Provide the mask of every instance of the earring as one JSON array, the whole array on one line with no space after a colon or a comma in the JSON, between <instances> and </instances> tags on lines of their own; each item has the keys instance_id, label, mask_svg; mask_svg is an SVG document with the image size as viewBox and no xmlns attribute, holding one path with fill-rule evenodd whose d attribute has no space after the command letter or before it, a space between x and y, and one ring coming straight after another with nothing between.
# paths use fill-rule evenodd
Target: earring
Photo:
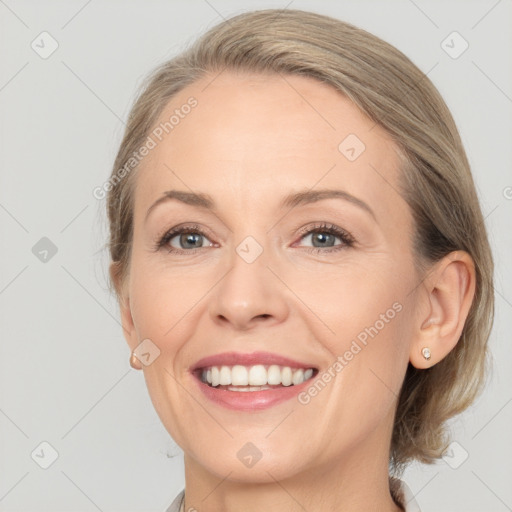
<instances>
[{"instance_id":1,"label":"earring","mask_svg":"<svg viewBox=\"0 0 512 512\"><path fill-rule=\"evenodd\" d=\"M138 370L142 369L139 359L137 357L133 351L131 354L130 361L130 365L133 369L137 369Z\"/></svg>"},{"instance_id":2,"label":"earring","mask_svg":"<svg viewBox=\"0 0 512 512\"><path fill-rule=\"evenodd\" d=\"M425 360L427 360L427 361L431 359L431 352L429 348L428 347L424 347L423 349L422 347L422 354Z\"/></svg>"}]
</instances>

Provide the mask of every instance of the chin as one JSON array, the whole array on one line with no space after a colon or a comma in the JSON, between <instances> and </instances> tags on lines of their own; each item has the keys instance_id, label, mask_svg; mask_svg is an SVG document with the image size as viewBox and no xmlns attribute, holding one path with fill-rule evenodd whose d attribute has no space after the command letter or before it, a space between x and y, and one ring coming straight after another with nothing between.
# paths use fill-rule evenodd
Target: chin
<instances>
[{"instance_id":1,"label":"chin","mask_svg":"<svg viewBox=\"0 0 512 512\"><path fill-rule=\"evenodd\" d=\"M297 462L297 453L288 452L288 457L284 457L280 454L273 451L270 456L265 453L259 453L261 458L257 459L257 452L254 450L254 456L251 461L251 456L246 454L255 449L247 445L230 457L219 457L219 453L212 453L211 458L205 459L204 457L196 458L196 462L206 470L221 479L229 478L230 482L262 484L285 480L303 469Z\"/></svg>"}]
</instances>

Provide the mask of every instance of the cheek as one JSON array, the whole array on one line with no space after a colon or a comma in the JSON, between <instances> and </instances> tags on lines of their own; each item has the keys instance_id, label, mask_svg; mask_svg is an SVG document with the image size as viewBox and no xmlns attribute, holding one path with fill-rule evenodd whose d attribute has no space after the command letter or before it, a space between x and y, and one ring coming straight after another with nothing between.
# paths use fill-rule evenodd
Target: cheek
<instances>
[{"instance_id":1,"label":"cheek","mask_svg":"<svg viewBox=\"0 0 512 512\"><path fill-rule=\"evenodd\" d=\"M155 258L153 262L142 262L138 264L134 260L131 295L134 299L131 304L134 322L139 336L164 340L171 340L185 335L187 326L191 327L189 319L193 317L205 294L215 281L211 275L204 271L199 272L190 268L180 268L176 266L172 268L168 268Z\"/></svg>"},{"instance_id":2,"label":"cheek","mask_svg":"<svg viewBox=\"0 0 512 512\"><path fill-rule=\"evenodd\" d=\"M323 336L322 341L332 355L332 363L317 378L327 383L317 398L310 398L311 402L315 403L325 411L325 429L332 434L333 444L345 445L361 442L388 420L393 414L408 363L407 341L404 336L404 309L401 303L393 302L393 294L382 293L380 303L377 293L373 304L366 302L366 309L361 310L356 303L346 302L347 311L339 313L337 322L330 322L336 332L335 336Z\"/></svg>"},{"instance_id":3,"label":"cheek","mask_svg":"<svg viewBox=\"0 0 512 512\"><path fill-rule=\"evenodd\" d=\"M331 374L325 376L338 400L347 406L339 409L339 414L344 415L356 411L366 417L380 418L397 398L408 363L408 339L411 299L408 295L412 280L403 273L409 267L405 261L399 262L387 258L373 263L359 264L352 263L346 267L337 267L332 273L302 274L301 280L297 282L297 293L317 317L311 316L310 328L316 338L331 355L331 364L326 371ZM348 417L342 421L351 421Z\"/></svg>"},{"instance_id":4,"label":"cheek","mask_svg":"<svg viewBox=\"0 0 512 512\"><path fill-rule=\"evenodd\" d=\"M356 336L366 328L376 323L379 331L394 319L397 307L393 308L393 303L403 303L409 277L405 275L404 268L408 266L406 261L396 261L391 254L365 255L360 253L343 259L339 264L321 264L317 262L301 268L291 266L281 269L282 280L293 285L293 290L305 306L323 322L325 334L331 332L327 339L342 347L345 342ZM385 314L390 309L386 317L381 320L380 314Z\"/></svg>"}]
</instances>

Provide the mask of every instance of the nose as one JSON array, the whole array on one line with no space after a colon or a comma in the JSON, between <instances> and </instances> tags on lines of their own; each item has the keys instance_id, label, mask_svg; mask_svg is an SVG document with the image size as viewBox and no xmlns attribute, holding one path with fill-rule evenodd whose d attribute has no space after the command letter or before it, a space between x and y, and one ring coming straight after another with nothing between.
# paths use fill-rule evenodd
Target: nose
<instances>
[{"instance_id":1,"label":"nose","mask_svg":"<svg viewBox=\"0 0 512 512\"><path fill-rule=\"evenodd\" d=\"M230 327L234 330L245 331L263 323L270 326L283 322L289 314L289 309L282 283L277 278L267 267L267 259L264 251L254 262L249 263L235 252L233 256L231 269L225 274L210 296L209 312L212 319L216 324Z\"/></svg>"}]
</instances>

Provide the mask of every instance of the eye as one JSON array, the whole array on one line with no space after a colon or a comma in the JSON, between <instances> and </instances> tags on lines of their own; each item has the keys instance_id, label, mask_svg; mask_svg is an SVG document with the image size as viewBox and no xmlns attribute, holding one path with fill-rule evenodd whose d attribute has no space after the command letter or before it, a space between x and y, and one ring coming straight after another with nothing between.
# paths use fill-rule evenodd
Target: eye
<instances>
[{"instance_id":1,"label":"eye","mask_svg":"<svg viewBox=\"0 0 512 512\"><path fill-rule=\"evenodd\" d=\"M322 224L322 225L306 228L302 234L301 241L305 241L307 243L301 245L309 246L314 251L319 252L323 249L328 250L322 252L327 252L339 250L353 246L355 241L353 237L346 231L332 224Z\"/></svg>"},{"instance_id":2,"label":"eye","mask_svg":"<svg viewBox=\"0 0 512 512\"><path fill-rule=\"evenodd\" d=\"M194 250L212 246L214 245L206 236L204 232L199 227L193 226L184 226L174 228L168 231L162 236L158 240L154 249L157 250L163 248L167 249L171 253L189 252L194 252Z\"/></svg>"},{"instance_id":3,"label":"eye","mask_svg":"<svg viewBox=\"0 0 512 512\"><path fill-rule=\"evenodd\" d=\"M169 239L168 243L172 247L180 249L193 249L203 247L205 243L208 239L203 235L199 233L187 232L175 235Z\"/></svg>"},{"instance_id":4,"label":"eye","mask_svg":"<svg viewBox=\"0 0 512 512\"><path fill-rule=\"evenodd\" d=\"M303 237L303 240L311 239L310 240L313 247L331 247L335 245L335 242L338 237L330 233L319 231L315 231Z\"/></svg>"},{"instance_id":5,"label":"eye","mask_svg":"<svg viewBox=\"0 0 512 512\"><path fill-rule=\"evenodd\" d=\"M348 248L354 246L355 240L351 234L335 225L323 223L315 226L309 226L301 231L301 236L300 241L306 242L298 245L309 247L308 251L317 252L332 252ZM162 249L166 249L169 253L184 254L190 254L198 250L208 247L212 247L216 245L210 240L199 226L193 225L191 226L179 226L171 229L158 238L154 247L155 251Z\"/></svg>"}]
</instances>

